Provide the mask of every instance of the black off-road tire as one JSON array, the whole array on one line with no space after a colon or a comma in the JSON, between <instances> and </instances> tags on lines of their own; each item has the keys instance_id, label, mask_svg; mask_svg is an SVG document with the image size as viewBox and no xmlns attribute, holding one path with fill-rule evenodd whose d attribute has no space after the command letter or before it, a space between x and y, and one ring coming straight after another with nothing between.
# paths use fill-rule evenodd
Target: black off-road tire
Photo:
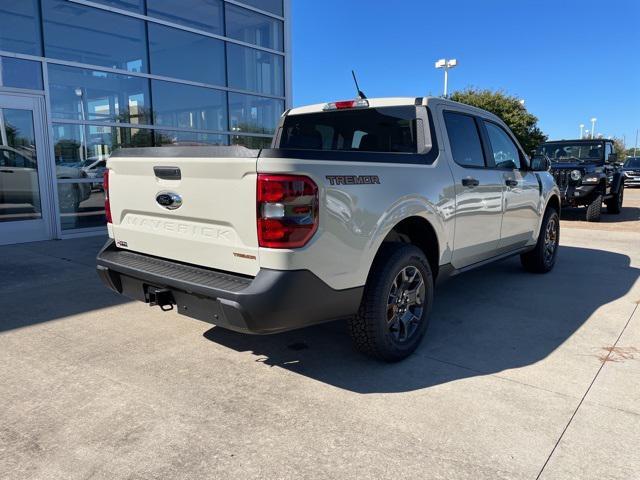
<instances>
[{"instance_id":1,"label":"black off-road tire","mask_svg":"<svg viewBox=\"0 0 640 480\"><path fill-rule=\"evenodd\" d=\"M601 217L603 198L601 194L598 194L594 199L588 206L586 210L586 222L600 222Z\"/></svg>"},{"instance_id":2,"label":"black off-road tire","mask_svg":"<svg viewBox=\"0 0 640 480\"><path fill-rule=\"evenodd\" d=\"M605 202L607 207L607 213L616 214L620 214L622 210L623 203L624 197L624 184L622 184L617 194L616 194Z\"/></svg>"},{"instance_id":3,"label":"black off-road tire","mask_svg":"<svg viewBox=\"0 0 640 480\"><path fill-rule=\"evenodd\" d=\"M560 222L558 213L555 208L549 207L545 213L541 226L540 232L537 243L534 249L520 256L521 263L525 270L534 273L548 273L553 269L557 256L560 234ZM555 222L555 247L551 259L546 253L547 246L546 238L547 232L550 222Z\"/></svg>"},{"instance_id":4,"label":"black off-road tire","mask_svg":"<svg viewBox=\"0 0 640 480\"><path fill-rule=\"evenodd\" d=\"M390 243L383 246L375 260L368 278L359 310L357 315L349 320L348 326L355 348L361 352L374 358L389 362L400 361L413 353L420 343L427 329L433 300L433 278L430 266L422 250L410 244L396 243ZM395 277L406 267L414 267L418 269L424 281L425 292L421 317L413 334L404 342L398 342L389 329L388 316L388 306L389 296Z\"/></svg>"}]
</instances>

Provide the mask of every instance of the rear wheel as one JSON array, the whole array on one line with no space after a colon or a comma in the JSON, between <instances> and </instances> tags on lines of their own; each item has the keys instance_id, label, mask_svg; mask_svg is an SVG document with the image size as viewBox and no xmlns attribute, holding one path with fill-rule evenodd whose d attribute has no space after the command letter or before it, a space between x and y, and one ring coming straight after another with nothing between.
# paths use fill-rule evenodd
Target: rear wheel
<instances>
[{"instance_id":1,"label":"rear wheel","mask_svg":"<svg viewBox=\"0 0 640 480\"><path fill-rule=\"evenodd\" d=\"M526 270L535 273L546 273L552 270L555 264L559 244L560 232L560 227L559 216L557 212L554 208L549 208L545 213L541 227L540 234L535 248L531 251L521 255L521 263Z\"/></svg>"},{"instance_id":2,"label":"rear wheel","mask_svg":"<svg viewBox=\"0 0 640 480\"><path fill-rule=\"evenodd\" d=\"M608 213L617 214L621 213L623 204L624 196L624 184L622 184L617 194L613 195L611 198L606 201L607 211Z\"/></svg>"},{"instance_id":3,"label":"rear wheel","mask_svg":"<svg viewBox=\"0 0 640 480\"><path fill-rule=\"evenodd\" d=\"M588 206L586 212L586 222L599 222L601 218L601 215L603 198L601 194L598 194L594 199Z\"/></svg>"},{"instance_id":4,"label":"rear wheel","mask_svg":"<svg viewBox=\"0 0 640 480\"><path fill-rule=\"evenodd\" d=\"M433 298L433 279L429 264L423 252L415 246L401 243L391 243L384 246L375 261L365 287L365 291L358 314L349 321L349 330L355 346L358 350L372 357L391 362L402 360L415 351L426 331Z\"/></svg>"}]
</instances>

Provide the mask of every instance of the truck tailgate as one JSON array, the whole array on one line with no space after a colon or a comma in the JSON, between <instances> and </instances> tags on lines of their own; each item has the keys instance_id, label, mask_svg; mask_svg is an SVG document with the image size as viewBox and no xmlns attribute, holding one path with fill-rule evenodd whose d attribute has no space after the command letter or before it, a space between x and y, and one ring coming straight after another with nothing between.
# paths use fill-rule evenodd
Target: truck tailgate
<instances>
[{"instance_id":1,"label":"truck tailgate","mask_svg":"<svg viewBox=\"0 0 640 480\"><path fill-rule=\"evenodd\" d=\"M256 165L259 152L241 147L159 147L117 151L109 160L109 194L112 217L111 232L118 247L164 258L211 268L253 276L259 271L256 223ZM182 203L178 208L171 209L161 205L163 199L158 197L168 194L179 200L169 207Z\"/></svg>"}]
</instances>

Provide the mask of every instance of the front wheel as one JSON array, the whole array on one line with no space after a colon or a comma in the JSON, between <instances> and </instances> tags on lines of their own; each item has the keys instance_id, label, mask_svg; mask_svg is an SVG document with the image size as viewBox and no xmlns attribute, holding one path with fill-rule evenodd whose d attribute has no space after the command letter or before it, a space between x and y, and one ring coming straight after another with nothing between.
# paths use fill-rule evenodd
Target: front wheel
<instances>
[{"instance_id":1,"label":"front wheel","mask_svg":"<svg viewBox=\"0 0 640 480\"><path fill-rule=\"evenodd\" d=\"M607 211L608 213L617 214L621 213L623 204L624 194L624 184L622 184L619 189L618 193L614 195L606 201Z\"/></svg>"},{"instance_id":2,"label":"front wheel","mask_svg":"<svg viewBox=\"0 0 640 480\"><path fill-rule=\"evenodd\" d=\"M599 222L601 218L601 215L603 198L601 194L598 194L591 203L587 206L586 213L586 222Z\"/></svg>"},{"instance_id":3,"label":"front wheel","mask_svg":"<svg viewBox=\"0 0 640 480\"><path fill-rule=\"evenodd\" d=\"M391 243L383 246L374 263L367 282L358 315L349 320L349 330L355 346L358 350L372 357L391 362L402 360L415 351L425 334L433 299L433 278L429 264L423 252L415 246L401 243Z\"/></svg>"},{"instance_id":4,"label":"front wheel","mask_svg":"<svg viewBox=\"0 0 640 480\"><path fill-rule=\"evenodd\" d=\"M549 208L545 213L537 243L534 249L521 255L521 263L526 270L535 273L546 273L552 270L555 264L559 245L560 229L559 215L554 208Z\"/></svg>"}]
</instances>

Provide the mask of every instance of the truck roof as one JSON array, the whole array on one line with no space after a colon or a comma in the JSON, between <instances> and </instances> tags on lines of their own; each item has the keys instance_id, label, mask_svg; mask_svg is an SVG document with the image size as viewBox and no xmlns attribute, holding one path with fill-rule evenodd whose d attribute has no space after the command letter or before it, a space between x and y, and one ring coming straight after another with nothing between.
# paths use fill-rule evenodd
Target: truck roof
<instances>
[{"instance_id":1,"label":"truck roof","mask_svg":"<svg viewBox=\"0 0 640 480\"><path fill-rule=\"evenodd\" d=\"M606 142L613 142L613 140L601 138L597 138L593 139L570 139L552 140L548 140L542 144L554 144L563 143L570 144L583 143Z\"/></svg>"},{"instance_id":2,"label":"truck roof","mask_svg":"<svg viewBox=\"0 0 640 480\"><path fill-rule=\"evenodd\" d=\"M481 109L440 97L387 97L383 98L369 98L365 99L369 102L369 108L391 107L400 106L423 105L432 105L436 103L446 104L458 107L463 107L468 110L473 110L482 115L494 117L493 114ZM315 104L304 106L296 107L286 112L286 115L295 115L313 113L320 113L325 112L324 108L329 102ZM332 99L330 102L337 101Z\"/></svg>"}]
</instances>

